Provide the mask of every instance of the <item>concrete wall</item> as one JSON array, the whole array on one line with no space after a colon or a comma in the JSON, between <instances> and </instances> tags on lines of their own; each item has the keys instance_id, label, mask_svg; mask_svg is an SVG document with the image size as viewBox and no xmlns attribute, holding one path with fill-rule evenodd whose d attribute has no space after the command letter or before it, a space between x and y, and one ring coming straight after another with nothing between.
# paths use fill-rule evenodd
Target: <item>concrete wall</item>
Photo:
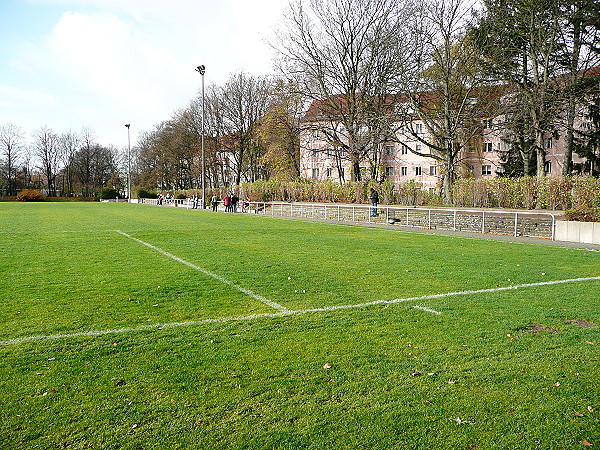
<instances>
[{"instance_id":1,"label":"concrete wall","mask_svg":"<svg viewBox=\"0 0 600 450\"><path fill-rule=\"evenodd\" d=\"M586 222L564 221L557 221L556 226L556 240L583 243L600 244L600 222Z\"/></svg>"}]
</instances>

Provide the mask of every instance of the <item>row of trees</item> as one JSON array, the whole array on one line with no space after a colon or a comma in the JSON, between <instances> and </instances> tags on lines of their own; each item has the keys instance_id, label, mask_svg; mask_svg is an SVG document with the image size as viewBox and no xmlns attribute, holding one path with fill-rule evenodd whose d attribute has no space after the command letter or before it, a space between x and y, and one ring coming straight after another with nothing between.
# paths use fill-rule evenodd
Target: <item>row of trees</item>
<instances>
[{"instance_id":1,"label":"row of trees","mask_svg":"<svg viewBox=\"0 0 600 450\"><path fill-rule=\"evenodd\" d=\"M599 63L600 12L596 0L484 0L475 11L463 0L291 0L276 42L271 43L278 52L278 77L235 73L222 85L209 86L203 101L198 97L151 130L143 132L134 151L134 184L167 189L197 189L202 183L201 138L204 134L206 178L209 187L230 186L267 178L296 179L300 174L300 127L311 127L326 139L340 166L346 161L353 167L348 180L360 181L363 176L360 169L365 160L370 161L370 178L379 179L379 158L386 143L397 142L412 152L437 159L441 167L443 201L452 202L452 186L461 169L463 150L474 146L485 128L493 126L506 131L504 137L511 150L506 153L507 174L544 176L545 149L543 137L566 130L565 176L572 172L575 151L593 160L598 159L600 76L590 76ZM13 194L19 186L42 182L51 194L56 190L90 196L102 183L120 188L119 161L116 150L95 145L89 132L56 134L45 127L35 133L34 142L26 147L21 131L5 124L1 133L2 189ZM587 130L575 120L593 110ZM311 121L301 121L308 105L313 105L307 114ZM343 170L339 170L340 182L345 182Z\"/></svg>"},{"instance_id":2,"label":"row of trees","mask_svg":"<svg viewBox=\"0 0 600 450\"><path fill-rule=\"evenodd\" d=\"M296 179L299 175L299 121L303 108L300 95L285 82L269 76L252 76L242 72L231 76L223 86L213 85L208 87L204 101L205 168L209 187L229 186L271 177L283 179ZM138 166L141 184L166 189L194 189L201 185L202 164L200 152L202 132L202 98L194 98L187 107L174 113L172 118L157 125L153 130L142 133L138 146Z\"/></svg>"},{"instance_id":3,"label":"row of trees","mask_svg":"<svg viewBox=\"0 0 600 450\"><path fill-rule=\"evenodd\" d=\"M437 159L443 168L442 179L444 201L452 202L452 185L460 167L462 150L471 145L493 118L502 118L494 125L511 132L504 137L518 155L514 160L520 167L515 174L544 176L545 150L543 138L562 129L567 131L567 151L565 157L565 176L571 173L574 150L597 159L598 128L591 134L576 127L576 117L597 106L600 93L597 77L588 77L599 63L600 11L596 0L483 0L482 10L472 12L464 0L397 1L393 0L315 0L308 3L297 0L287 16L287 32L281 34L280 48L283 54L284 70L297 75L304 94L320 104L313 123L340 157L350 161L353 167L352 179L361 180L359 165L364 159L371 159L373 169L377 168L377 148L400 137L399 143L416 142L425 150L419 152L407 145L410 151Z\"/></svg>"},{"instance_id":4,"label":"row of trees","mask_svg":"<svg viewBox=\"0 0 600 450\"><path fill-rule=\"evenodd\" d=\"M23 189L44 189L49 196L57 195L91 197L96 196L100 188L109 185L123 190L125 180L121 174L122 158L117 149L103 147L96 142L93 133L89 130L84 130L79 133L71 132L57 133L47 127L42 127L33 133L29 139L24 131L17 126L9 123L0 125L0 194L13 196Z\"/></svg>"},{"instance_id":5,"label":"row of trees","mask_svg":"<svg viewBox=\"0 0 600 450\"><path fill-rule=\"evenodd\" d=\"M452 187L461 166L461 155L481 137L484 128L494 126L506 131L504 138L511 150L505 154L507 174L544 176L545 149L543 137L566 130L565 175L572 174L575 151L593 160L598 158L598 117L587 130L578 126L576 118L598 109L600 94L598 78L589 76L599 62L600 13L595 0L485 0L476 11L464 0L291 0L274 46L280 57L277 62L281 79L235 74L222 86L211 86L206 96L205 119L207 181L211 187L234 185L262 178L296 179L299 175L299 126L311 127L325 138L338 161L350 161L352 182L362 180L360 165L369 160L372 178L378 178L378 159L385 144L396 141L412 152L437 159L442 167L442 191L445 202L452 202ZM194 99L188 106L143 136L140 147L141 182L163 188L195 188L201 184L199 152L201 129L201 99ZM311 103L310 122L301 122L302 111ZM340 183L345 181L343 171L339 169Z\"/></svg>"}]
</instances>

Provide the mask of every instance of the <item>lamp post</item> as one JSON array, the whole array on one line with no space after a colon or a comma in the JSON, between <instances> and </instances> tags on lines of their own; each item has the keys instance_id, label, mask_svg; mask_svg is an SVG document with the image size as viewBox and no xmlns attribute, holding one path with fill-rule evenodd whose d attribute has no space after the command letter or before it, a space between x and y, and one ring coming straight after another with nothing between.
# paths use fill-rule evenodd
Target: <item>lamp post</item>
<instances>
[{"instance_id":1,"label":"lamp post","mask_svg":"<svg viewBox=\"0 0 600 450\"><path fill-rule=\"evenodd\" d=\"M127 182L127 193L128 203L131 203L131 155L130 134L130 124L125 124L126 129L127 127L128 141L128 161Z\"/></svg>"},{"instance_id":2,"label":"lamp post","mask_svg":"<svg viewBox=\"0 0 600 450\"><path fill-rule=\"evenodd\" d=\"M200 64L195 70L201 74L202 80L202 89L201 93L202 103L201 128L201 147L202 169L202 209L206 209L205 183L205 160L204 139L205 129L204 131L205 114L204 91L204 82L205 66Z\"/></svg>"}]
</instances>

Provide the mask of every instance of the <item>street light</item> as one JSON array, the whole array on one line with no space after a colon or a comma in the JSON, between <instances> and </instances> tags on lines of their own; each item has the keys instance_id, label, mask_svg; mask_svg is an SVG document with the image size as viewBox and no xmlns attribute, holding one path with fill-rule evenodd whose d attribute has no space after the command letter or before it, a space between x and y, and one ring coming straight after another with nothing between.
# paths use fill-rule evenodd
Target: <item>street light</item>
<instances>
[{"instance_id":1,"label":"street light","mask_svg":"<svg viewBox=\"0 0 600 450\"><path fill-rule=\"evenodd\" d=\"M205 186L205 159L204 140L204 136L205 132L204 129L205 115L204 92L204 82L205 66L200 64L195 70L201 74L202 80L202 105L201 128L201 147L202 169L202 209L205 209L206 205Z\"/></svg>"},{"instance_id":2,"label":"street light","mask_svg":"<svg viewBox=\"0 0 600 450\"><path fill-rule=\"evenodd\" d=\"M130 134L130 124L125 124L126 129L127 127L128 141L128 162L127 183L127 191L128 203L131 203L131 155Z\"/></svg>"}]
</instances>

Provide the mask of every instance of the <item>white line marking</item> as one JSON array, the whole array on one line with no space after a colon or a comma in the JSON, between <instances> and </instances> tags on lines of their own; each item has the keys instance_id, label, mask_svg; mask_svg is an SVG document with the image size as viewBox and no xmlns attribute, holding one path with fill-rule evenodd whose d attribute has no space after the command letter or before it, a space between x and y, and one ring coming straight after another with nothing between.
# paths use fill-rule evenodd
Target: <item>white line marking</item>
<instances>
[{"instance_id":1,"label":"white line marking","mask_svg":"<svg viewBox=\"0 0 600 450\"><path fill-rule=\"evenodd\" d=\"M431 313L437 315L441 315L441 312L435 310L420 306L416 305L414 305L413 308L416 309Z\"/></svg>"},{"instance_id":2,"label":"white line marking","mask_svg":"<svg viewBox=\"0 0 600 450\"><path fill-rule=\"evenodd\" d=\"M330 312L341 310L361 308L377 305L391 304L448 297L452 296L496 292L531 287L600 280L600 277L581 278L525 284L489 289L455 292L392 300L385 300L349 305L337 305L328 307L299 310L288 310L275 313L267 313L233 317L207 319L195 321L179 322L163 324L147 325L136 327L107 330L100 330L63 334L28 336L0 341L0 345L11 345L34 341L63 339L77 337L100 336L110 334L118 334L148 330L158 330L166 328L170 328L199 325L213 323L223 323L239 321L247 321L262 318L273 318L313 313ZM436 314L442 313L415 305L413 308Z\"/></svg>"},{"instance_id":3,"label":"white line marking","mask_svg":"<svg viewBox=\"0 0 600 450\"><path fill-rule=\"evenodd\" d=\"M215 279L267 305L281 312L285 312L289 311L287 308L263 297L230 281L219 275L213 273L207 270L182 259L155 246L134 237L120 230L114 230L118 233L124 236L148 247L176 261Z\"/></svg>"}]
</instances>

